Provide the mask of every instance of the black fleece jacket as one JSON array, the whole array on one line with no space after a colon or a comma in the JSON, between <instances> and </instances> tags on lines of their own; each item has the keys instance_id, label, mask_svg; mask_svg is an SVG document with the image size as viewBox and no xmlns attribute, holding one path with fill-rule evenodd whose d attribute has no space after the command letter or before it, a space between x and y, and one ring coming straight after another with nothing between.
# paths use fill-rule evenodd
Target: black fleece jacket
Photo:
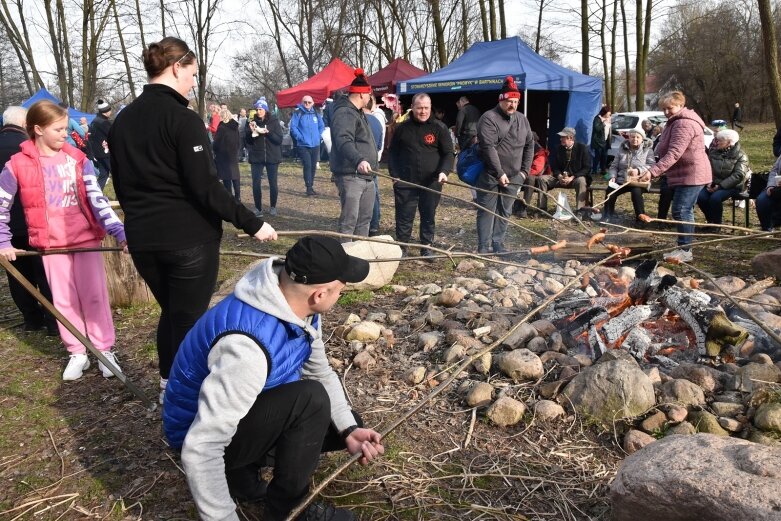
<instances>
[{"instance_id":1,"label":"black fleece jacket","mask_svg":"<svg viewBox=\"0 0 781 521\"><path fill-rule=\"evenodd\" d=\"M453 144L448 129L441 123L431 116L427 121L421 122L411 117L395 128L390 147L389 171L392 177L427 186L437 181L439 172L449 174L453 166Z\"/></svg>"},{"instance_id":2,"label":"black fleece jacket","mask_svg":"<svg viewBox=\"0 0 781 521\"><path fill-rule=\"evenodd\" d=\"M117 116L109 135L111 165L116 193L125 215L125 229L130 251L167 251L187 248L221 239L222 233L222 220L228 221L253 236L264 223L242 204L236 202L217 178L215 164L204 125L197 113L187 108L187 100L168 86L150 83L144 87L143 93Z\"/></svg>"}]
</instances>

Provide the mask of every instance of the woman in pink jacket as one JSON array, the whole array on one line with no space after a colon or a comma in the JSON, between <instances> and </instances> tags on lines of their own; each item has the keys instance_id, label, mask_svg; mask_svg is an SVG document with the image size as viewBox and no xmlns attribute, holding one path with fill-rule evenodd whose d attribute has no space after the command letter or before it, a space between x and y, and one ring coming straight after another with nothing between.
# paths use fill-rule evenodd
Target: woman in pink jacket
<instances>
[{"instance_id":1,"label":"woman in pink jacket","mask_svg":"<svg viewBox=\"0 0 781 521\"><path fill-rule=\"evenodd\" d=\"M694 111L685 107L685 95L678 91L673 91L662 96L658 105L668 119L656 149L658 160L648 171L653 178L666 177L668 187L674 190L672 205L673 220L694 223L694 207L701 189L712 181L711 167L704 144L704 122ZM695 227L691 224L677 224L677 230L679 234L677 241L679 248L664 256L666 260L683 261L690 261L694 258L691 251L692 235Z\"/></svg>"}]
</instances>

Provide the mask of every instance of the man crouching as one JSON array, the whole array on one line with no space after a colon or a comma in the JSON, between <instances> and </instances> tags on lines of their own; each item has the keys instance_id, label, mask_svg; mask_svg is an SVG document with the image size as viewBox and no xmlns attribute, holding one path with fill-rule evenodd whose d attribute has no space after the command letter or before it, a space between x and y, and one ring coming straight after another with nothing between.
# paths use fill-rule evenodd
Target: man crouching
<instances>
[{"instance_id":1,"label":"man crouching","mask_svg":"<svg viewBox=\"0 0 781 521\"><path fill-rule=\"evenodd\" d=\"M232 497L251 502L265 497L264 521L282 520L306 495L321 452L345 449L351 454L362 453L362 465L384 452L379 432L362 427L361 418L350 409L337 375L328 363L322 338L320 314L334 306L346 282L361 282L369 272L368 261L347 255L338 241L329 238L303 237L288 251L284 265L277 259L267 259L242 277L231 294L204 315L188 333L177 354L166 389L163 416L164 433L172 447L179 448L188 483L201 518L208 520L239 520ZM355 519L351 512L315 502L306 512L307 518L338 521ZM259 478L259 470L272 456L274 473L268 486Z\"/></svg>"}]
</instances>

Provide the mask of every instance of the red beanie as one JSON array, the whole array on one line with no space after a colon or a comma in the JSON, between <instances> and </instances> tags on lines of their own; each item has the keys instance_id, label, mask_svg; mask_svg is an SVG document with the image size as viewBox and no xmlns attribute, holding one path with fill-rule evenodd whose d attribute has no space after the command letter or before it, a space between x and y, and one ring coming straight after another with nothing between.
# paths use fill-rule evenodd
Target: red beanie
<instances>
[{"instance_id":1,"label":"red beanie","mask_svg":"<svg viewBox=\"0 0 781 521\"><path fill-rule=\"evenodd\" d=\"M521 95L519 89L518 89L512 76L507 76L500 91L499 100L516 99L520 99Z\"/></svg>"},{"instance_id":2,"label":"red beanie","mask_svg":"<svg viewBox=\"0 0 781 521\"><path fill-rule=\"evenodd\" d=\"M353 71L356 77L352 82L349 87L348 92L352 94L353 93L372 93L372 88L368 82L368 80L364 73L363 69L357 68Z\"/></svg>"}]
</instances>

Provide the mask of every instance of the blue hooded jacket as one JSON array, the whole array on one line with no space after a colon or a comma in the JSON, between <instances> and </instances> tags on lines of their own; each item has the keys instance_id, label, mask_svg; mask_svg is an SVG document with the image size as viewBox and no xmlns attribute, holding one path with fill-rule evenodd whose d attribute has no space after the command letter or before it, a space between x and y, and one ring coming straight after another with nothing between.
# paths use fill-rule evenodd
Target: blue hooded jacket
<instances>
[{"instance_id":1,"label":"blue hooded jacket","mask_svg":"<svg viewBox=\"0 0 781 521\"><path fill-rule=\"evenodd\" d=\"M295 140L297 146L304 147L317 147L320 145L321 135L325 127L322 117L313 107L308 109L302 104L298 104L293 114L290 124L291 137Z\"/></svg>"}]
</instances>

